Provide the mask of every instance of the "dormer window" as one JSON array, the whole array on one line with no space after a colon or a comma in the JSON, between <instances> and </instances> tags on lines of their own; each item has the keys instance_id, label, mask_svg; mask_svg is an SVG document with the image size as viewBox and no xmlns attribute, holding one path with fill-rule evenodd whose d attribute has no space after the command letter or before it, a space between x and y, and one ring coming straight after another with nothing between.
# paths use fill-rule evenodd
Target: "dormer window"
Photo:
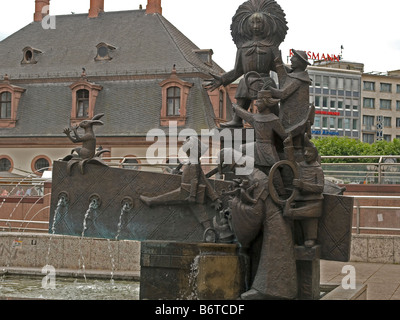
<instances>
[{"instance_id":1,"label":"dormer window","mask_svg":"<svg viewBox=\"0 0 400 320\"><path fill-rule=\"evenodd\" d=\"M71 125L75 125L79 123L84 119L89 119L94 117L95 111L96 100L99 93L102 89L102 86L89 82L84 76L82 79L74 83L70 87L72 94L72 100L71 121Z\"/></svg>"},{"instance_id":2,"label":"dormer window","mask_svg":"<svg viewBox=\"0 0 400 320\"><path fill-rule=\"evenodd\" d=\"M25 47L23 50L23 60L22 58L21 64L36 64L40 55L42 52L41 50L35 49L31 47Z\"/></svg>"},{"instance_id":3,"label":"dormer window","mask_svg":"<svg viewBox=\"0 0 400 320\"><path fill-rule=\"evenodd\" d=\"M178 116L181 114L180 113L181 91L179 87L173 87L167 88L167 116Z\"/></svg>"},{"instance_id":4,"label":"dormer window","mask_svg":"<svg viewBox=\"0 0 400 320\"><path fill-rule=\"evenodd\" d=\"M12 96L11 92L7 91L0 93L0 119L11 119L11 110Z\"/></svg>"},{"instance_id":5,"label":"dormer window","mask_svg":"<svg viewBox=\"0 0 400 320\"><path fill-rule=\"evenodd\" d=\"M96 46L97 50L97 54L95 58L95 61L103 61L110 60L112 59L111 52L117 48L113 46L102 42Z\"/></svg>"},{"instance_id":6,"label":"dormer window","mask_svg":"<svg viewBox=\"0 0 400 320\"><path fill-rule=\"evenodd\" d=\"M213 54L213 50L211 49L203 49L199 50L194 50L194 51L202 62L207 65L210 66L214 65L213 64L212 58Z\"/></svg>"},{"instance_id":7,"label":"dormer window","mask_svg":"<svg viewBox=\"0 0 400 320\"><path fill-rule=\"evenodd\" d=\"M184 126L186 123L186 110L187 100L190 90L193 85L192 83L186 82L178 78L176 71L175 66L174 67L170 77L159 84L162 88L162 105L160 119L160 126L168 126L171 121L176 121L178 126Z\"/></svg>"},{"instance_id":8,"label":"dormer window","mask_svg":"<svg viewBox=\"0 0 400 320\"><path fill-rule=\"evenodd\" d=\"M77 97L76 98L77 103L76 110L77 111L76 118L88 118L89 110L89 91L85 89L81 89L76 92Z\"/></svg>"},{"instance_id":9,"label":"dormer window","mask_svg":"<svg viewBox=\"0 0 400 320\"><path fill-rule=\"evenodd\" d=\"M11 84L7 75L6 75L3 80L0 84L0 128L11 128L15 127L17 120L17 112L19 104L20 99L25 89Z\"/></svg>"}]
</instances>

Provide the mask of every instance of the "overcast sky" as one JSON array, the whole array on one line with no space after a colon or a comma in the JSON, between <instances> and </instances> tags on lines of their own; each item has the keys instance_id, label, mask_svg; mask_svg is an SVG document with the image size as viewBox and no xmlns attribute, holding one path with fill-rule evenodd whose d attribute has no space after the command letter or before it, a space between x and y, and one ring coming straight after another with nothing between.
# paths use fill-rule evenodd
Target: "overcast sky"
<instances>
[{"instance_id":1,"label":"overcast sky","mask_svg":"<svg viewBox=\"0 0 400 320\"><path fill-rule=\"evenodd\" d=\"M400 69L400 61L396 58L400 57L400 0L337 0L331 1L301 0L277 0L286 14L289 28L287 37L280 47L284 57L288 55L290 48L328 54L340 54L342 44L344 60L365 63L365 72L374 71L386 71ZM214 60L227 71L231 70L234 66L236 49L230 34L230 26L232 17L243 0L162 0L163 15L201 49L214 49ZM33 16L35 5L35 0L4 1L0 15L0 39L12 34L33 21ZM50 15L58 15L76 13L88 13L90 0L50 0ZM105 0L105 11L134 10L138 9L141 3L146 8L147 0Z\"/></svg>"}]
</instances>

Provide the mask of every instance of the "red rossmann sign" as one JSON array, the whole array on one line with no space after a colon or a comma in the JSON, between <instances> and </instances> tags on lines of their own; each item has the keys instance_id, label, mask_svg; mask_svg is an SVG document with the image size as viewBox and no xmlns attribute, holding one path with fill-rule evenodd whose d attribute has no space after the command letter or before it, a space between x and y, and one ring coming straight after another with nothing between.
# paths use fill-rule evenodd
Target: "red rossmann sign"
<instances>
[{"instance_id":1,"label":"red rossmann sign","mask_svg":"<svg viewBox=\"0 0 400 320\"><path fill-rule=\"evenodd\" d=\"M315 111L315 114L330 115L339 116L340 114L340 112L336 112L320 111Z\"/></svg>"},{"instance_id":2,"label":"red rossmann sign","mask_svg":"<svg viewBox=\"0 0 400 320\"><path fill-rule=\"evenodd\" d=\"M306 52L308 59L313 60L320 60L331 61L335 61L339 62L341 58L340 55L334 55L322 53L323 54L313 52L311 51L306 51ZM291 57L295 54L292 51L292 49L290 49L289 54L290 58Z\"/></svg>"}]
</instances>

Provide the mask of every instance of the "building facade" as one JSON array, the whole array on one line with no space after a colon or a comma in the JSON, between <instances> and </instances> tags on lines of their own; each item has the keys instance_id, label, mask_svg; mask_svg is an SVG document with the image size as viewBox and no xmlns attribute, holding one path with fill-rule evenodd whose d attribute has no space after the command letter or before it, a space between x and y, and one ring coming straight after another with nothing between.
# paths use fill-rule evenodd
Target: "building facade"
<instances>
[{"instance_id":1,"label":"building facade","mask_svg":"<svg viewBox=\"0 0 400 320\"><path fill-rule=\"evenodd\" d=\"M308 72L312 81L310 88L310 103L314 103L316 112L314 124L312 127L312 136L318 138L330 136L347 137L356 139L360 139L361 100L361 72L357 70L342 69L315 65L308 67Z\"/></svg>"},{"instance_id":2,"label":"building facade","mask_svg":"<svg viewBox=\"0 0 400 320\"><path fill-rule=\"evenodd\" d=\"M161 0L149 0L146 7L128 11L104 12L104 0L91 0L88 14L77 14L54 16L54 25L43 25L43 19L51 17L46 8L50 0L35 0L34 21L0 42L0 172L23 174L32 172L39 174L55 160L65 157L75 147L63 132L64 128L73 126L100 113L104 113L103 125L95 128L98 145L111 151L104 156L145 158L148 147L156 142L156 137L148 137L152 129L162 130L169 137L171 124L178 130L191 129L200 135L201 130L212 130L231 116L231 105L228 88L221 87L213 92L207 92L203 86L204 80L209 79L211 74L225 73L212 58L212 49L202 49L198 47L162 15ZM167 154L169 158L178 154ZM140 164L143 160L134 160Z\"/></svg>"},{"instance_id":3,"label":"building facade","mask_svg":"<svg viewBox=\"0 0 400 320\"><path fill-rule=\"evenodd\" d=\"M317 61L307 69L313 82L310 88L310 103L314 103L316 107L316 117L312 131L314 137L334 136L355 138L367 143L373 143L379 140L385 140L389 142L400 138L400 70L384 72L364 72L362 63L348 62L342 60L338 62Z\"/></svg>"},{"instance_id":4,"label":"building facade","mask_svg":"<svg viewBox=\"0 0 400 320\"><path fill-rule=\"evenodd\" d=\"M372 143L378 140L385 140L389 142L395 139L400 139L400 70L383 73L378 72L364 73L362 77L362 125L362 141Z\"/></svg>"}]
</instances>

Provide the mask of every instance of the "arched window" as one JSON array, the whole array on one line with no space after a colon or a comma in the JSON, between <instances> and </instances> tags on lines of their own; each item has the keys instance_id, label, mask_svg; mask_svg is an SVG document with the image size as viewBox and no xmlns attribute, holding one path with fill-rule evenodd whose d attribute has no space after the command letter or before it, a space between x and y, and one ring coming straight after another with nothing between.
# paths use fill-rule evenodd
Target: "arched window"
<instances>
[{"instance_id":1,"label":"arched window","mask_svg":"<svg viewBox=\"0 0 400 320\"><path fill-rule=\"evenodd\" d=\"M96 100L99 93L102 89L102 86L89 82L84 76L80 80L69 86L72 91L72 99L71 122L71 126L79 124L83 119L88 119L92 118L95 114L95 110Z\"/></svg>"},{"instance_id":2,"label":"arched window","mask_svg":"<svg viewBox=\"0 0 400 320\"><path fill-rule=\"evenodd\" d=\"M76 104L77 102L76 109L76 118L88 118L89 114L89 91L85 89L81 89L76 92Z\"/></svg>"},{"instance_id":3,"label":"arched window","mask_svg":"<svg viewBox=\"0 0 400 320\"><path fill-rule=\"evenodd\" d=\"M40 158L36 160L34 164L35 170L37 172L42 172L48 169L50 165L49 161L45 158Z\"/></svg>"},{"instance_id":4,"label":"arched window","mask_svg":"<svg viewBox=\"0 0 400 320\"><path fill-rule=\"evenodd\" d=\"M3 119L9 119L11 118L11 114L12 98L11 92L5 91L7 92L2 92L0 95L0 118Z\"/></svg>"},{"instance_id":5,"label":"arched window","mask_svg":"<svg viewBox=\"0 0 400 320\"><path fill-rule=\"evenodd\" d=\"M178 87L171 87L167 89L167 116L178 116L180 115L181 97L180 88Z\"/></svg>"},{"instance_id":6,"label":"arched window","mask_svg":"<svg viewBox=\"0 0 400 320\"><path fill-rule=\"evenodd\" d=\"M11 172L13 167L12 161L9 157L5 156L0 156L0 172Z\"/></svg>"},{"instance_id":7,"label":"arched window","mask_svg":"<svg viewBox=\"0 0 400 320\"><path fill-rule=\"evenodd\" d=\"M5 75L3 81L0 81L0 128L11 128L15 127L17 120L18 109L19 103L21 96L25 91L25 89L11 84L8 75Z\"/></svg>"},{"instance_id":8,"label":"arched window","mask_svg":"<svg viewBox=\"0 0 400 320\"><path fill-rule=\"evenodd\" d=\"M51 164L51 161L47 156L43 155L39 155L34 158L31 163L31 168L34 173L41 176L42 175L44 171L52 169L50 168Z\"/></svg>"},{"instance_id":9,"label":"arched window","mask_svg":"<svg viewBox=\"0 0 400 320\"><path fill-rule=\"evenodd\" d=\"M35 64L37 63L39 58L42 53L42 51L41 50L30 47L25 47L23 50L23 57L21 63L22 65L31 64Z\"/></svg>"},{"instance_id":10,"label":"arched window","mask_svg":"<svg viewBox=\"0 0 400 320\"><path fill-rule=\"evenodd\" d=\"M162 88L162 105L160 117L160 126L168 126L171 121L176 121L178 126L184 126L186 123L187 106L187 102L190 90L193 85L193 83L186 82L178 78L176 71L175 66L174 67L169 78L166 79L159 84Z\"/></svg>"},{"instance_id":11,"label":"arched window","mask_svg":"<svg viewBox=\"0 0 400 320\"><path fill-rule=\"evenodd\" d=\"M139 162L138 160L130 158L131 159L124 159L124 162L123 160L122 165L124 169L138 170L140 169Z\"/></svg>"},{"instance_id":12,"label":"arched window","mask_svg":"<svg viewBox=\"0 0 400 320\"><path fill-rule=\"evenodd\" d=\"M113 46L112 45L101 42L96 46L97 50L97 54L95 58L95 61L102 61L111 60L112 58L110 54L113 51L117 48Z\"/></svg>"}]
</instances>

